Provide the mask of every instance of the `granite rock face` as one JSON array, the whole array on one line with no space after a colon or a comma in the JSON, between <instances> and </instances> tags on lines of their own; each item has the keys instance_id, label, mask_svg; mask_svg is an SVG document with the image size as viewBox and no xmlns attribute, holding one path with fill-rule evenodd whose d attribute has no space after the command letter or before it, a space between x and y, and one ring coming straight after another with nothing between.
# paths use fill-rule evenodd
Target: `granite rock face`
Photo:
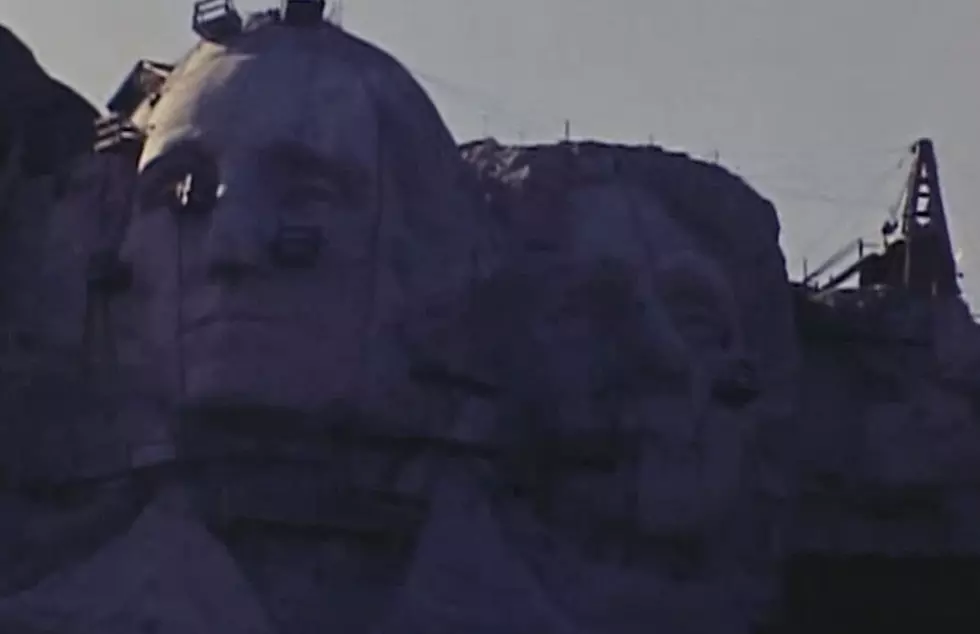
<instances>
[{"instance_id":1,"label":"granite rock face","mask_svg":"<svg viewBox=\"0 0 980 634\"><path fill-rule=\"evenodd\" d=\"M120 406L110 394L120 395L123 373L117 371L116 331L107 305L109 297L97 285L98 265L115 250L127 216L135 171L132 165L111 156L93 155L73 160L60 177L42 176L23 182L6 217L0 241L0 264L7 287L1 302L5 333L4 362L5 388L2 397L11 416L1 433L8 435L0 459L9 475L19 480L63 481L117 471L128 466L120 440L126 439L110 414Z\"/></svg>"},{"instance_id":2,"label":"granite rock face","mask_svg":"<svg viewBox=\"0 0 980 634\"><path fill-rule=\"evenodd\" d=\"M162 498L150 505L106 547L67 566L24 593L0 602L0 627L9 632L57 632L66 634L96 631L111 633L153 632L183 634L215 632L239 632L243 634L270 634L276 631L232 559L200 524L187 517L186 508L177 502Z\"/></svg>"},{"instance_id":3,"label":"granite rock face","mask_svg":"<svg viewBox=\"0 0 980 634\"><path fill-rule=\"evenodd\" d=\"M0 165L17 153L21 171L28 177L54 173L74 157L91 152L94 136L94 124L99 112L65 84L50 77L41 67L27 46L8 29L0 24L0 62L4 70L4 93L0 100Z\"/></svg>"},{"instance_id":4,"label":"granite rock face","mask_svg":"<svg viewBox=\"0 0 980 634\"><path fill-rule=\"evenodd\" d=\"M455 395L413 385L403 334L406 315L425 315L427 302L457 294L491 266L492 228L475 183L433 105L407 72L390 56L328 24L299 29L264 19L227 42L203 42L177 66L153 105L138 109L135 123L148 133L138 172L103 155L83 160L69 173L81 182L59 196L52 178L35 179L15 206L2 265L15 293L4 306L7 325L33 334L32 351L6 360L18 379L4 401L4 461L14 486L0 502L9 521L9 546L0 621L11 628L43 628L251 632L265 619L276 632L370 631L403 580L419 523L426 521L426 485L447 455ZM121 255L130 284L110 290L92 282L93 255ZM132 603L91 585L111 569L121 587L148 589ZM153 511L165 491L178 490L187 507L178 523ZM183 576L211 579L214 601L202 613ZM46 354L62 371L53 377L26 361ZM45 552L28 538L40 521L48 526ZM96 500L119 510L100 521ZM83 548L71 547L73 533L90 535ZM40 306L50 318L31 322Z\"/></svg>"},{"instance_id":5,"label":"granite rock face","mask_svg":"<svg viewBox=\"0 0 980 634\"><path fill-rule=\"evenodd\" d=\"M974 598L980 580L978 551L980 418L974 385L980 330L959 298L912 298L896 289L868 290L803 301L798 311L804 371L799 410L793 425L768 438L779 449L780 475L788 494L781 534L784 553L786 608L781 616L784 631L883 631L904 628L966 632L976 630L979 617Z\"/></svg>"},{"instance_id":6,"label":"granite rock face","mask_svg":"<svg viewBox=\"0 0 980 634\"><path fill-rule=\"evenodd\" d=\"M868 292L859 305L844 293L831 311L835 324L804 318L801 328L805 367L800 412L792 432L783 436L786 484L796 488L790 535L794 550L828 553L878 553L891 556L975 555L975 514L963 512L973 505L980 482L980 412L977 406L976 364L980 358L980 330L965 305L957 298L924 299ZM805 316L821 310L811 304L802 308Z\"/></svg>"},{"instance_id":7,"label":"granite rock face","mask_svg":"<svg viewBox=\"0 0 980 634\"><path fill-rule=\"evenodd\" d=\"M685 155L645 146L613 146L596 143L561 144L535 147L504 147L489 139L462 146L463 157L477 170L498 216L518 250L531 253L573 245L575 250L604 256L617 251L625 253L638 271L651 270L677 254L682 258L691 254L708 254L724 272L724 284L729 290L745 346L756 358L762 381L792 385L797 361L791 297L787 282L784 259L778 243L779 226L774 207L743 181L720 166L691 159ZM656 208L665 209L668 222L658 224ZM666 245L676 237L677 244Z\"/></svg>"},{"instance_id":8,"label":"granite rock face","mask_svg":"<svg viewBox=\"0 0 980 634\"><path fill-rule=\"evenodd\" d=\"M472 383L494 385L498 394L461 417L462 429L483 430L511 455L486 473L473 471L445 496L472 500L453 520L433 519L433 527L455 525L459 534L479 534L481 543L500 544L501 554L484 559L446 535L431 542L447 544L446 552L420 557L408 587L444 588L456 627L481 631L641 631L654 625L669 631L750 631L766 607L774 558L766 533L773 520L764 456L756 449L763 428L788 423L797 353L791 299L778 244L778 226L772 206L724 170L652 148L617 147L593 143L521 148L486 141L463 147L463 154L480 176L494 215L509 239L503 265L476 294L462 341L447 333L435 344L458 374L467 373L462 359L479 360L471 372ZM470 595L460 587L464 576L487 581L487 591L510 602L496 625L479 589ZM440 601L408 593L416 599L394 621L421 624L440 612ZM490 480L499 484L487 492L471 483Z\"/></svg>"},{"instance_id":9,"label":"granite rock face","mask_svg":"<svg viewBox=\"0 0 980 634\"><path fill-rule=\"evenodd\" d=\"M90 265L97 254L116 248L113 242L127 214L134 172L132 166L93 153L94 125L98 112L74 91L45 73L27 46L5 27L0 26L0 58L4 71L5 90L0 98L0 266L5 285L0 297L0 322L4 330L2 358L4 424L0 464L7 477L16 480L64 481L88 471L105 470L107 463L124 464L118 458L108 459L106 448L116 437L95 394L107 391L108 385L90 386L94 368L85 359L102 355L95 349L106 346L101 301L89 286Z\"/></svg>"},{"instance_id":10,"label":"granite rock face","mask_svg":"<svg viewBox=\"0 0 980 634\"><path fill-rule=\"evenodd\" d=\"M119 475L130 472L129 448L139 428L131 424L118 428L118 414L131 400L120 387L127 383L109 360L113 333L102 294L91 285L92 262L109 247L127 212L134 169L109 157L89 155L76 158L61 168L63 173L20 180L4 217L0 240L0 267L5 286L0 302L0 323L4 333L0 361L0 409L3 413L0 428L0 512L4 519L0 564L0 591L5 597L26 590L48 577L91 556L136 518L149 497L137 484ZM31 631L28 621L6 620L0 630Z\"/></svg>"},{"instance_id":11,"label":"granite rock face","mask_svg":"<svg viewBox=\"0 0 980 634\"><path fill-rule=\"evenodd\" d=\"M45 158L18 172L0 236L1 320L8 334L0 368L0 516L0 631L437 633L751 633L777 606L780 565L797 554L976 552L980 333L962 303L894 297L800 301L786 276L772 204L723 168L654 148L581 143L511 148L486 139L457 147L428 97L395 59L329 24L293 28L266 12L229 39L199 43L132 115L147 136L139 162L105 153L63 161L81 141L36 146ZM56 103L59 94L19 41L0 30L1 58L26 69L15 84L27 103ZM73 106L55 118L76 131L92 112ZM35 108L0 103L0 121L24 121Z\"/></svg>"}]
</instances>

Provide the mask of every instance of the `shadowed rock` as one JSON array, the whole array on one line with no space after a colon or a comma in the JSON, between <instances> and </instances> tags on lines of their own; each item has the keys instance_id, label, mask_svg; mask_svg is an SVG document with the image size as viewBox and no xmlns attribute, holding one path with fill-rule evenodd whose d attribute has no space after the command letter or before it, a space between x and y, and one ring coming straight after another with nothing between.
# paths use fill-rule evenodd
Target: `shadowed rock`
<instances>
[{"instance_id":1,"label":"shadowed rock","mask_svg":"<svg viewBox=\"0 0 980 634\"><path fill-rule=\"evenodd\" d=\"M21 170L27 178L55 172L74 157L91 151L94 139L94 124L99 112L72 89L52 78L43 70L27 46L8 29L0 24L0 65L4 70L3 82L4 88L0 101L0 166L18 142L22 144Z\"/></svg>"},{"instance_id":2,"label":"shadowed rock","mask_svg":"<svg viewBox=\"0 0 980 634\"><path fill-rule=\"evenodd\" d=\"M0 195L12 190L0 244L0 316L9 336L0 359L0 466L8 486L0 490L0 629L14 631L302 632L643 633L650 631L737 634L749 631L770 610L779 557L799 551L912 553L977 552L979 337L962 303L888 304L871 317L843 306L793 306L772 205L726 170L655 148L583 143L513 148L482 140L458 150L428 97L395 59L332 26L292 30L269 13L247 21L244 34L196 46L133 115L148 137L136 177L131 166L106 157L85 157L94 109L42 71L25 45L0 26L0 60L12 75L1 102ZM132 284L109 291L92 283L92 256L121 255ZM842 339L859 322L875 339Z\"/></svg>"},{"instance_id":3,"label":"shadowed rock","mask_svg":"<svg viewBox=\"0 0 980 634\"><path fill-rule=\"evenodd\" d=\"M436 512L389 630L425 631L429 623L451 623L454 630L533 632L750 632L764 615L772 593L777 560L770 537L774 524L766 470L769 460L756 449L762 428L791 424L797 356L791 301L772 206L740 181L720 169L651 148L629 148L590 143L535 147L502 147L490 141L462 148L481 176L495 214L510 236L505 264L476 298L463 341L448 335L440 342L448 360L480 359L473 373L499 388L490 399L475 393L457 428L491 430L489 436L512 453L492 465L471 465L443 481ZM474 542L495 550L486 558Z\"/></svg>"}]
</instances>

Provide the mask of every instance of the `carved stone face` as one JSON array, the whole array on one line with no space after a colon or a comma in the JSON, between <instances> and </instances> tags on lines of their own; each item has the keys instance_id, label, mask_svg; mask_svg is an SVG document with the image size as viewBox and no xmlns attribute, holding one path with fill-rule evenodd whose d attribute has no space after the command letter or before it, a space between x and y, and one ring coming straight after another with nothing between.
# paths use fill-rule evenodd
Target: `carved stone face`
<instances>
[{"instance_id":1,"label":"carved stone face","mask_svg":"<svg viewBox=\"0 0 980 634\"><path fill-rule=\"evenodd\" d=\"M743 377L732 376L748 354L732 279L722 265L723 254L714 252L695 231L677 220L677 211L650 192L622 183L572 188L555 228L562 230L556 250L540 257L553 263L543 266L526 303L529 314L528 340L516 346L511 389L537 408L523 417L522 427L549 426L538 440L544 452L563 440L571 441L572 460L613 459L617 473L563 472L550 492L553 512L573 517L584 510L600 526L611 521L634 525L638 533L683 529L724 516L737 503L743 482L742 445L751 433L756 411L742 409L766 388ZM603 450L602 442L611 440L611 455L587 454ZM520 419L525 412L507 412L504 420ZM730 385L743 378L747 385Z\"/></svg>"},{"instance_id":2,"label":"carved stone face","mask_svg":"<svg viewBox=\"0 0 980 634\"><path fill-rule=\"evenodd\" d=\"M504 578L516 588L523 583L544 585L548 612L588 630L634 632L663 622L665 631L718 613L733 628L740 597L710 568L704 569L699 539L676 539L695 528L701 536L713 521L731 519L744 479L745 415L708 390L722 361L739 356L744 345L730 280L717 254L698 240L696 233L676 220L678 212L654 196L619 183L609 187L570 187L559 212L546 223L554 246L549 252L530 254L491 290L502 314L491 319L507 332L495 342L512 364L504 369L497 429L527 453L500 462L496 476L513 484L516 495L495 495L492 511L467 516L458 501L449 506L460 516L442 525L455 534L477 535L492 548L497 538L508 544L491 558L479 562L481 547L453 553L455 541L439 534L431 560L422 556L418 576L426 592L450 591L461 612L478 604L465 589L438 585L445 569L475 565L474 579ZM518 598L505 616L530 622L546 611L526 597L542 594L516 590L507 594ZM668 601L649 601L651 591L670 594ZM507 313L519 313L520 327L506 323ZM488 530L484 518L492 516L500 524ZM517 571L534 571L530 580ZM480 609L472 607L475 623Z\"/></svg>"},{"instance_id":3,"label":"carved stone face","mask_svg":"<svg viewBox=\"0 0 980 634\"><path fill-rule=\"evenodd\" d=\"M309 32L274 25L246 35L237 49L201 45L170 78L146 125L149 134L141 161L138 200L123 255L134 268L133 299L143 306L143 334L151 343L155 357L168 364L185 406L254 406L318 412L337 400L357 397L387 351L376 351L383 325L396 321L401 305L448 280L449 274L421 280L437 258L422 254L422 246L450 260L466 252L467 238L445 228L460 215L450 202L456 163L444 164L445 156L459 162L452 142L434 109L407 74L381 53L329 27ZM422 244L414 229L436 229L429 244ZM457 274L463 276L469 268L457 260ZM418 189L404 191L406 181Z\"/></svg>"},{"instance_id":4,"label":"carved stone face","mask_svg":"<svg viewBox=\"0 0 980 634\"><path fill-rule=\"evenodd\" d=\"M114 399L122 390L115 369L119 351L114 345L113 319L108 319L104 295L93 283L93 262L116 246L127 216L127 204L132 168L100 154L69 163L59 177L40 177L21 183L5 222L5 235L0 250L0 274L8 291L0 308L0 321L5 336L0 351L6 374L0 403L10 440L0 439L10 451L0 459L13 459L13 468L27 477L64 478L110 471L124 467L126 441L132 445L133 437L122 438L109 412L118 404Z\"/></svg>"},{"instance_id":5,"label":"carved stone face","mask_svg":"<svg viewBox=\"0 0 980 634\"><path fill-rule=\"evenodd\" d=\"M667 206L655 197L621 184L617 187L588 187L574 191L569 200L567 247L571 258L586 267L620 268L619 274L606 280L598 279L589 282L594 289L588 302L594 305L619 287L618 308L610 306L609 310L620 313L621 318L631 311L637 313L631 324L638 330L631 335L646 343L651 362L670 372L686 375L710 374L729 359L742 353L743 343L731 285L717 258L700 244L690 230L677 223ZM616 336L623 326L615 326L593 339L601 340ZM619 332L624 341L630 337Z\"/></svg>"}]
</instances>

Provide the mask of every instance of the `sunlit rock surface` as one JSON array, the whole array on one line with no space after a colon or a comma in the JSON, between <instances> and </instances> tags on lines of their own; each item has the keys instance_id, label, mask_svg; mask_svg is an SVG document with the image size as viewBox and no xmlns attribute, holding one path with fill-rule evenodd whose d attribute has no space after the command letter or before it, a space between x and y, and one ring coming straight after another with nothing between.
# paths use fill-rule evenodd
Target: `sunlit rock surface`
<instances>
[{"instance_id":1,"label":"sunlit rock surface","mask_svg":"<svg viewBox=\"0 0 980 634\"><path fill-rule=\"evenodd\" d=\"M17 485L6 502L13 535L24 541L39 516L48 512L50 557L42 560L36 550L8 555L25 570L7 583L6 623L42 627L50 614L81 629L125 629L172 611L159 627L180 631L249 632L262 624L248 614L264 613L276 629L289 632L370 631L402 584L419 524L426 520L427 488L445 453L455 394L412 384L405 319L426 313L426 303L449 298L489 269L493 230L475 182L429 98L395 59L328 24L299 29L267 20L251 23L245 34L222 44L202 42L178 65L152 105L139 110L137 124L148 134L135 183L127 173L101 184L95 163L77 173L86 183L64 200L44 189L46 215L11 233L10 276L23 291L9 306L9 320L27 328L25 316L42 304L56 309L58 315L34 325L48 348L60 342L78 360L64 382L94 403L91 411L65 399L41 399L28 390L17 390L9 406L16 443L6 446ZM133 484L152 499L161 488L180 490L188 504L179 526L148 510L128 529L88 512L112 483ZM87 512L77 521L94 534L83 552L68 548L73 517L63 508L26 504L24 479L59 492ZM89 274L90 257L106 244L128 265L129 285L110 294L94 291ZM200 621L191 609L199 597L178 575L207 577L212 571L217 613ZM138 596L134 605L90 587L107 569ZM145 499L122 488L116 498L129 518ZM166 549L189 541L202 553L179 558ZM158 608L147 587L153 580L171 605ZM121 227L114 222L116 189L127 215ZM232 583L253 589L252 597L222 589ZM27 367L19 367L24 379L50 387ZM140 548L158 540L161 551L143 554Z\"/></svg>"}]
</instances>

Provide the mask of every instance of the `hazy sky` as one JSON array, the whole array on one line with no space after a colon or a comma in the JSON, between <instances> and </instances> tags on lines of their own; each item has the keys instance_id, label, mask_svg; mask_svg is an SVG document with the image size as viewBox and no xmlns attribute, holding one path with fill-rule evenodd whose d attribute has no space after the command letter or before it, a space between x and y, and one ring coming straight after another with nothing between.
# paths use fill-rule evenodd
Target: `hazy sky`
<instances>
[{"instance_id":1,"label":"hazy sky","mask_svg":"<svg viewBox=\"0 0 980 634\"><path fill-rule=\"evenodd\" d=\"M707 158L718 152L721 162L745 177L778 206L791 273L797 274L804 255L812 266L854 236L874 237L899 192L903 175L899 168L907 144L926 134L936 141L955 249L961 251L967 294L980 309L980 219L974 201L980 200L980 74L980 0L486 0L345 0L344 27L386 49L419 75L460 141L488 133L505 140L553 140L563 135L563 120L570 119L572 137L646 143L648 139ZM190 0L0 0L0 20L24 38L47 69L101 106L139 57L171 62L193 43ZM275 7L278 0L238 0L241 10Z\"/></svg>"}]
</instances>

